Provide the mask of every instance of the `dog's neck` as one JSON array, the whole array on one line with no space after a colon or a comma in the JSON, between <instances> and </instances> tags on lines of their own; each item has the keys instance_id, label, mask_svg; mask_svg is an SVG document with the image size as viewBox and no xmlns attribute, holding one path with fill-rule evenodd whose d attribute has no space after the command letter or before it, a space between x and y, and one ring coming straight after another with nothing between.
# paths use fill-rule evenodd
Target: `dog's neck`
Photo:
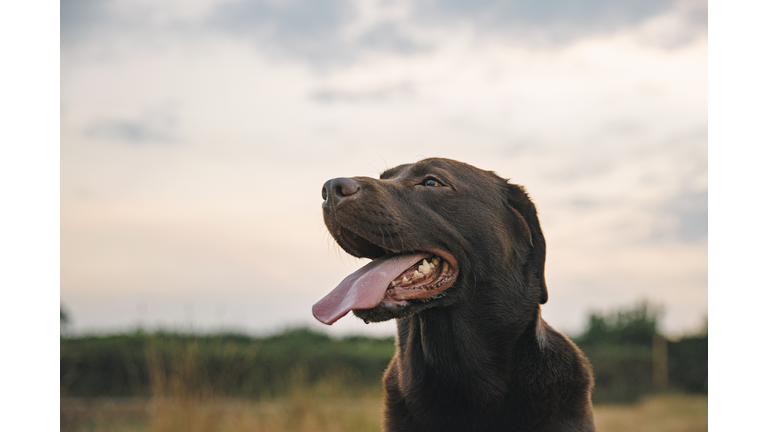
<instances>
[{"instance_id":1,"label":"dog's neck","mask_svg":"<svg viewBox=\"0 0 768 432\"><path fill-rule=\"evenodd\" d=\"M448 390L455 388L467 389L471 394L464 395L467 399L480 403L491 403L502 400L508 393L514 380L513 375L523 373L519 365L515 364L516 350L535 350L546 349L547 334L537 305L534 317L528 319L528 325L506 325L500 318L476 313L461 313L454 309L427 310L408 318L398 320L398 343L401 356L407 357L414 369L404 372L412 375L409 382L431 385L428 381L433 380ZM514 333L521 328L525 330Z\"/></svg>"}]
</instances>

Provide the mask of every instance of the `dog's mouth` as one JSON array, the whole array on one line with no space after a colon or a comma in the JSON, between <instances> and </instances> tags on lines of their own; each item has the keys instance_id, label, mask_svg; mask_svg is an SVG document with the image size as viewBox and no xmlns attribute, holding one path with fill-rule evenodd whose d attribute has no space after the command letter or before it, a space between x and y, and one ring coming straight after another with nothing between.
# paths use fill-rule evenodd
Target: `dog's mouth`
<instances>
[{"instance_id":1,"label":"dog's mouth","mask_svg":"<svg viewBox=\"0 0 768 432\"><path fill-rule=\"evenodd\" d=\"M352 310L369 309L380 306L389 310L404 308L412 301L424 301L443 293L456 279L458 270L455 258L448 252L438 249L422 250L393 250L379 245L345 228L340 228L334 237L342 248L354 256L371 258L372 261L348 276L333 290L313 306L313 314L320 321L326 324L331 324Z\"/></svg>"}]
</instances>

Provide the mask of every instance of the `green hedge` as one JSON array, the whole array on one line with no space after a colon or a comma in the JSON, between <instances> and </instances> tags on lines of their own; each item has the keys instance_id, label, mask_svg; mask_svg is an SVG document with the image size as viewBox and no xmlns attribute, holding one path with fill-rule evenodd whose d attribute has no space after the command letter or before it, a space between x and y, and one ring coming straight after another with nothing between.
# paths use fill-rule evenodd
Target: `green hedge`
<instances>
[{"instance_id":1,"label":"green hedge","mask_svg":"<svg viewBox=\"0 0 768 432\"><path fill-rule=\"evenodd\" d=\"M166 333L138 333L117 335L61 338L61 394L73 396L122 396L175 394L202 396L208 394L248 397L272 397L284 394L294 388L330 383L346 390L378 388L382 374L394 353L394 338L350 337L339 339L305 329L294 329L271 337L257 338L237 334L189 335ZM595 375L594 402L632 402L659 389L653 380L654 360L651 341L659 337L657 326L658 310L641 303L636 308L607 315L591 314L586 332L573 338L591 361ZM667 390L707 394L707 331L667 343L666 365L668 373Z\"/></svg>"},{"instance_id":2,"label":"green hedge","mask_svg":"<svg viewBox=\"0 0 768 432\"><path fill-rule=\"evenodd\" d=\"M661 359L666 358L667 378L666 391L707 394L708 371L707 367L708 337L705 328L702 334L687 336L677 341L669 341L658 332L658 321L661 314L661 307L641 303L630 309L607 314L593 313L589 317L587 329L580 336L572 337L592 363L595 380L593 395L593 402L634 402L643 396L659 390L653 380L653 338L661 338L665 341L667 350Z\"/></svg>"},{"instance_id":3,"label":"green hedge","mask_svg":"<svg viewBox=\"0 0 768 432\"><path fill-rule=\"evenodd\" d=\"M98 337L62 338L60 351L61 387L63 394L73 396L123 396L156 394L160 392L207 392L230 396L269 397L284 393L294 386L312 385L330 378L348 387L367 387L379 385L382 374L394 353L394 338L351 337L339 339L305 329L295 329L272 337L256 338L234 334L203 336L162 333L151 334L139 333Z\"/></svg>"}]
</instances>

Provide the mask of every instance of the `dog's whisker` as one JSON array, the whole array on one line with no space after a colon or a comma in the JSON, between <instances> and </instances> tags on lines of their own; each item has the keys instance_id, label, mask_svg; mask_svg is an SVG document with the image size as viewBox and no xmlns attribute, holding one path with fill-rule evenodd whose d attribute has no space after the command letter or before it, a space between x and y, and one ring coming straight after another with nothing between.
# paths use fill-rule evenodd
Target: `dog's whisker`
<instances>
[{"instance_id":1,"label":"dog's whisker","mask_svg":"<svg viewBox=\"0 0 768 432\"><path fill-rule=\"evenodd\" d=\"M379 229L382 241L382 245L383 243L386 248L386 239L382 230L381 225L377 225L378 230Z\"/></svg>"}]
</instances>

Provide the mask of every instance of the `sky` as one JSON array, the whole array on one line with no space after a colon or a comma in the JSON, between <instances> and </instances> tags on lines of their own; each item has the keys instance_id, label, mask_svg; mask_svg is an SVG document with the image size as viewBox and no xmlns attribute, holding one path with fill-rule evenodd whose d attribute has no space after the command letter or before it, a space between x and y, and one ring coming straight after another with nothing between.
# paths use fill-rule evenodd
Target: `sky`
<instances>
[{"instance_id":1,"label":"sky","mask_svg":"<svg viewBox=\"0 0 768 432\"><path fill-rule=\"evenodd\" d=\"M644 300L663 306L662 328L669 336L701 330L708 311L707 1L607 0L500 1L204 0L69 0L61 3L61 302L72 318L72 332L104 332L162 328L195 331L237 330L260 335L303 324L335 334L392 335L394 322L367 325L350 314L329 328L314 321L310 306L366 261L351 258L334 245L321 220L321 186L329 178L363 175L375 177L386 168L434 156L459 159L525 186L536 205L548 247L546 274L550 300L542 308L543 318L557 329L573 335L582 330L590 311L610 312Z\"/></svg>"}]
</instances>

